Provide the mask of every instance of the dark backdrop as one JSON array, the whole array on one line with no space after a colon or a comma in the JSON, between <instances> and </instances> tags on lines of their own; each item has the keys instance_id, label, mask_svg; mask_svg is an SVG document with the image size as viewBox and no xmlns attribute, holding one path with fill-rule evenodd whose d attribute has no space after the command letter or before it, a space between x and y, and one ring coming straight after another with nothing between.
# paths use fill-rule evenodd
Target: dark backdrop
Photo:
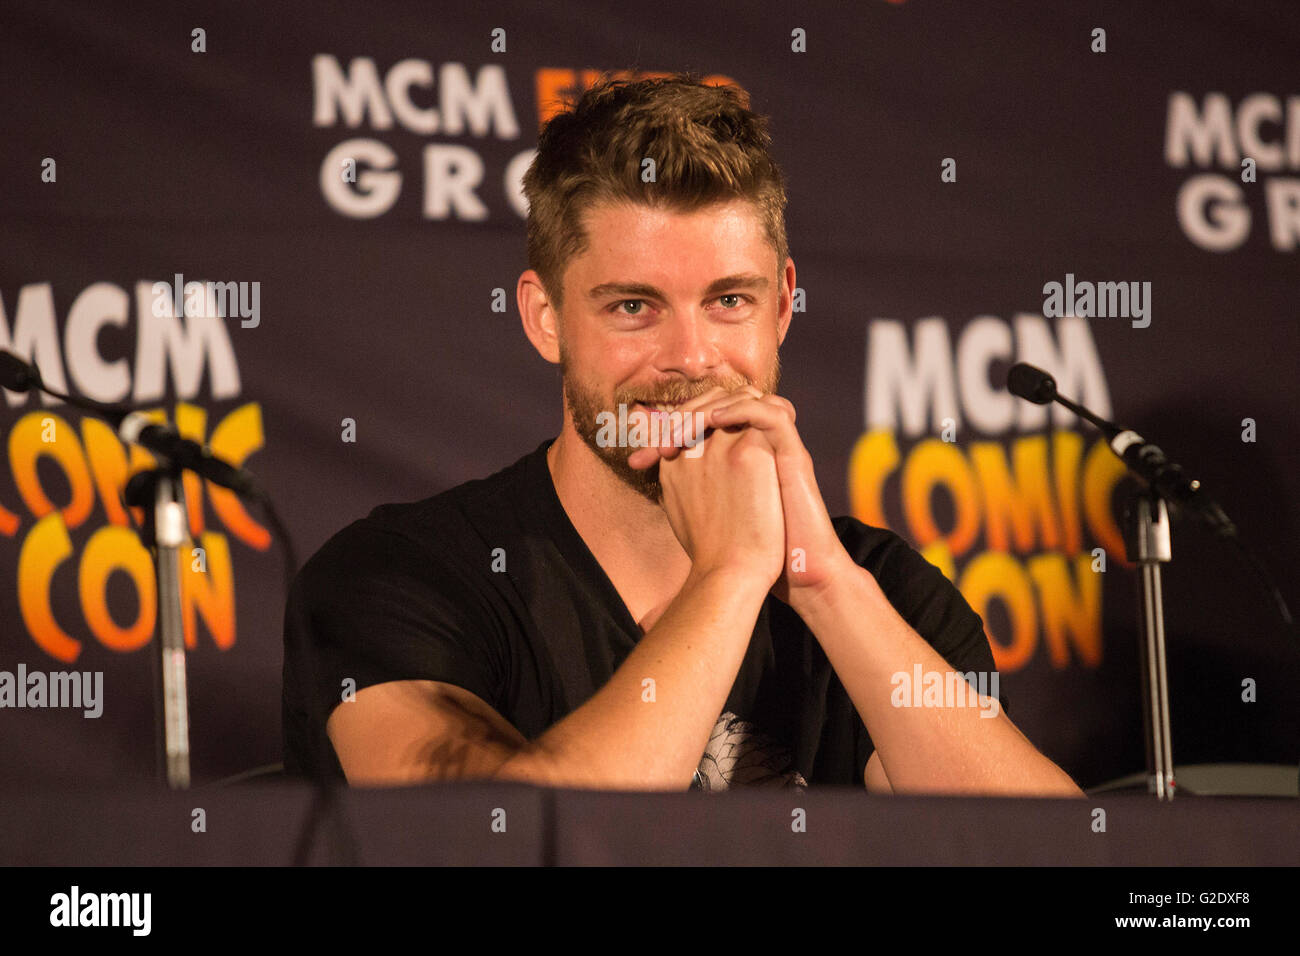
<instances>
[{"instance_id":1,"label":"dark backdrop","mask_svg":"<svg viewBox=\"0 0 1300 956\"><path fill-rule=\"evenodd\" d=\"M10 0L0 12L0 343L39 361L49 381L105 400L136 400L255 470L275 496L304 556L378 502L421 498L509 464L560 427L559 375L533 352L520 328L513 287L526 264L518 181L556 94L604 69L691 70L736 81L771 120L776 153L789 179L789 241L805 300L783 350L784 381L831 509L894 527L946 571L984 614L1019 727L1086 786L1142 768L1133 578L1113 531L1128 487L1091 428L1011 403L1001 383L1020 357L1058 371L1063 390L1143 432L1203 479L1297 604L1297 244L1300 238L1300 12L1292 2L1171 4L954 2L751 4L498 3L55 4ZM0 710L0 771L7 780L102 779L153 773L147 562L116 499L126 472L144 463L65 405L7 393L0 407L0 669L103 671L103 717L65 710ZM1300 660L1243 565L1192 524L1177 526L1166 594L1176 760L1297 762ZM189 574L193 767L200 782L278 760L282 584L262 521L196 481L188 487L206 571ZM1150 282L1149 324L1123 317L1045 318L1044 283ZM152 284L189 280L258 283L258 315L177 318ZM360 156L358 184L342 183L341 157Z\"/></svg>"}]
</instances>

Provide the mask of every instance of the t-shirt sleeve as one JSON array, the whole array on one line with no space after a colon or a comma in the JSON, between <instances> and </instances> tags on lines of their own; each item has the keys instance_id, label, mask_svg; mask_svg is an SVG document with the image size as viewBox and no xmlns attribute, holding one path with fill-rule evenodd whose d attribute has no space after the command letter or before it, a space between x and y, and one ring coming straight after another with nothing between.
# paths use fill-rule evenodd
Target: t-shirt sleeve
<instances>
[{"instance_id":1,"label":"t-shirt sleeve","mask_svg":"<svg viewBox=\"0 0 1300 956\"><path fill-rule=\"evenodd\" d=\"M904 620L939 653L953 670L965 673L987 674L990 688L997 672L982 618L971 607L959 590L933 565L896 533L854 523L859 532L872 531L878 538L867 545L865 535L850 533L859 545L850 551L857 562L871 571L890 603ZM857 780L861 780L866 763L875 748L865 727L859 717L857 731ZM997 696L1002 710L1009 713L1007 697L1002 691L999 674Z\"/></svg>"},{"instance_id":2,"label":"t-shirt sleeve","mask_svg":"<svg viewBox=\"0 0 1300 956\"><path fill-rule=\"evenodd\" d=\"M345 691L397 680L432 680L458 685L498 708L506 668L501 627L481 589L453 559L401 533L361 521L336 534L302 569L291 590L286 615L285 665L286 703L299 706L297 717L311 727L311 738L324 731L319 725L342 700ZM313 761L315 754L302 754L303 762ZM288 693L292 681L297 693ZM286 750L292 745L287 733Z\"/></svg>"}]
</instances>

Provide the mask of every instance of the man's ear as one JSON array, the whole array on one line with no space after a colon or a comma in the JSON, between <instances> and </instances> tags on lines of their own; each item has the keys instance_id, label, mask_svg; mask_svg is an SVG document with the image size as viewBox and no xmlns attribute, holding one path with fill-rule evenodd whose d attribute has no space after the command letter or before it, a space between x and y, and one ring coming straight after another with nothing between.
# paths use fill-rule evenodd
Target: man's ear
<instances>
[{"instance_id":1,"label":"man's ear","mask_svg":"<svg viewBox=\"0 0 1300 956\"><path fill-rule=\"evenodd\" d=\"M793 258L787 257L782 277L782 286L780 293L778 320L778 346L784 342L792 318L793 292L795 288L796 274Z\"/></svg>"},{"instance_id":2,"label":"man's ear","mask_svg":"<svg viewBox=\"0 0 1300 956\"><path fill-rule=\"evenodd\" d=\"M517 283L517 301L525 334L538 352L545 360L553 364L559 364L560 358L558 323L559 318L537 272L530 269L522 273Z\"/></svg>"}]
</instances>

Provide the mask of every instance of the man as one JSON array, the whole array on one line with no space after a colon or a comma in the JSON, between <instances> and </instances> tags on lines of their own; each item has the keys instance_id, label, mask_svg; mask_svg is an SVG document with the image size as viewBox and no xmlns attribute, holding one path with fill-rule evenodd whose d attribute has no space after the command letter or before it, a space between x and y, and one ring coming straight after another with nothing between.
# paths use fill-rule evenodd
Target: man
<instances>
[{"instance_id":1,"label":"man","mask_svg":"<svg viewBox=\"0 0 1300 956\"><path fill-rule=\"evenodd\" d=\"M302 571L291 595L286 634L285 701L286 769L341 774L351 783L378 784L478 777L610 789L719 789L739 785L855 784L871 791L1082 795L1073 782L1014 728L994 690L922 706L898 692L898 676L925 673L997 676L981 620L940 572L891 532L827 514L789 402L777 396L778 350L791 321L795 268L785 251L783 176L769 155L767 129L739 91L675 79L600 83L547 125L527 177L529 264L516 289L525 332L539 354L563 369L564 419L560 435L501 472L414 504L381 506L331 539ZM679 428L657 430L658 444L613 440L612 420L665 412Z\"/></svg>"}]
</instances>

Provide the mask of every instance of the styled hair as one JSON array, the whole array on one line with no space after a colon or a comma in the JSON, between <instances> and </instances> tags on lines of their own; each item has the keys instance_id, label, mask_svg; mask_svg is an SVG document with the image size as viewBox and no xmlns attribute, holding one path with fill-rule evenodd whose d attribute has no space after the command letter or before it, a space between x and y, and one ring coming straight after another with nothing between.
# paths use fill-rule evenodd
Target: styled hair
<instances>
[{"instance_id":1,"label":"styled hair","mask_svg":"<svg viewBox=\"0 0 1300 956\"><path fill-rule=\"evenodd\" d=\"M767 119L750 111L748 95L740 87L702 85L694 72L636 81L604 75L570 107L551 118L540 133L536 156L522 180L529 206L527 218L527 259L557 309L562 307L564 271L568 263L588 248L582 219L589 209L605 203L631 202L688 213L715 203L740 199L752 202L777 257L777 284L788 253L784 216L786 201L784 176L771 154ZM654 182L642 181L643 160L654 159Z\"/></svg>"}]
</instances>

